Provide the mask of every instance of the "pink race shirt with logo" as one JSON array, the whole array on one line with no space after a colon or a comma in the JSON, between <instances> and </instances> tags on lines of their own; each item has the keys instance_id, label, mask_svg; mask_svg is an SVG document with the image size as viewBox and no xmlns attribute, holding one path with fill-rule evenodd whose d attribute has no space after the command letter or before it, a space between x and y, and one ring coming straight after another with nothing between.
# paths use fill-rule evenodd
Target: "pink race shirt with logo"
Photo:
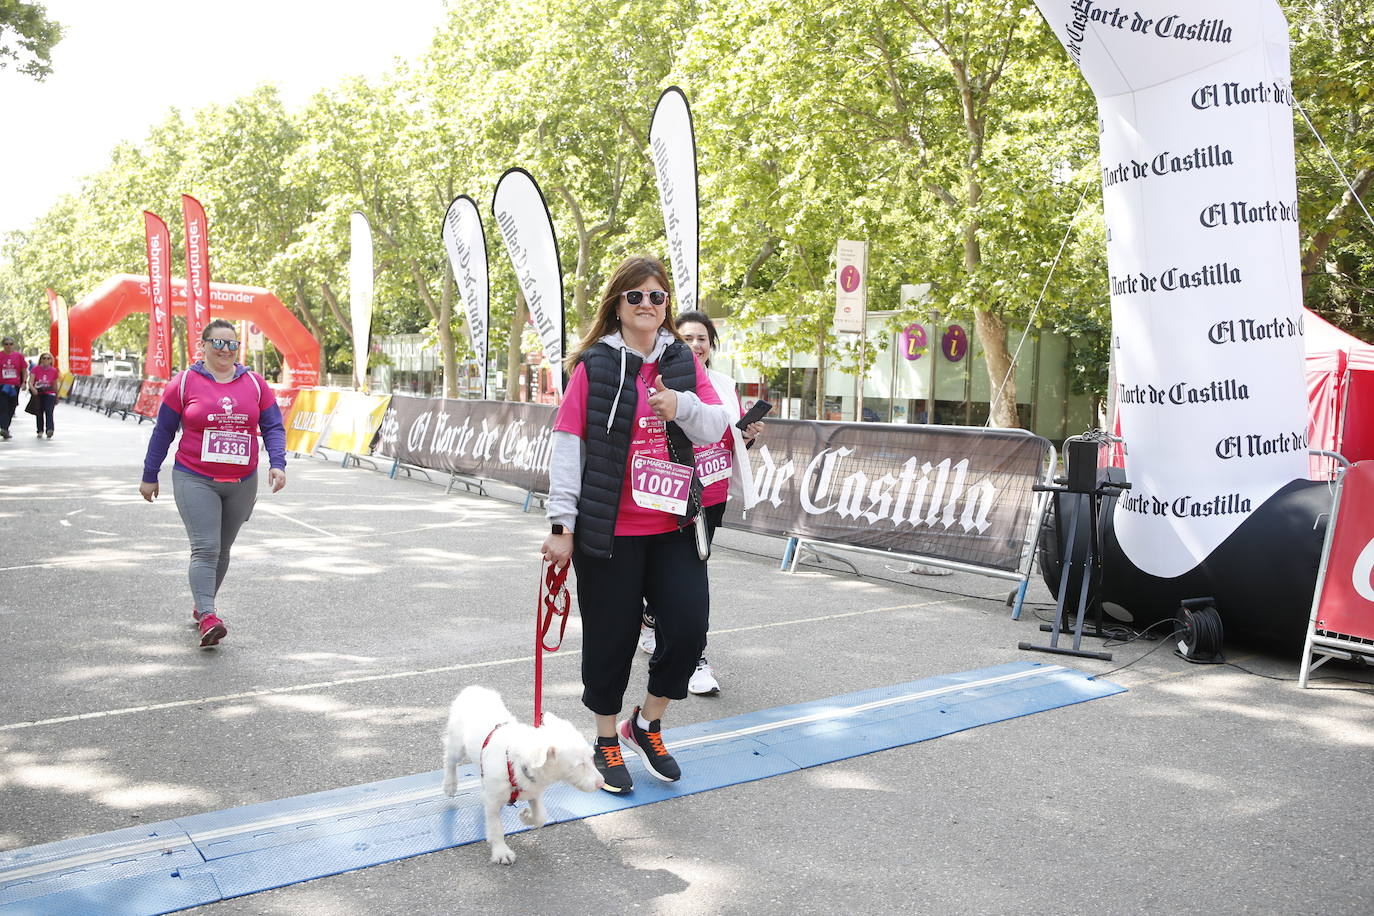
<instances>
[{"instance_id":1,"label":"pink race shirt with logo","mask_svg":"<svg viewBox=\"0 0 1374 916\"><path fill-rule=\"evenodd\" d=\"M45 393L51 392L56 386L59 373L56 367L39 365L34 368L31 373L35 388Z\"/></svg>"},{"instance_id":2,"label":"pink race shirt with logo","mask_svg":"<svg viewBox=\"0 0 1374 916\"><path fill-rule=\"evenodd\" d=\"M164 389L163 403L181 415L181 435L175 460L181 466L197 474L219 480L240 480L254 473L258 463L258 431L261 412L274 403L274 396L268 385L261 381L256 384L246 371L228 383L217 382L196 372L187 372L185 386L185 403L181 398L180 378L172 379Z\"/></svg>"},{"instance_id":3,"label":"pink race shirt with logo","mask_svg":"<svg viewBox=\"0 0 1374 916\"><path fill-rule=\"evenodd\" d=\"M28 364L22 353L13 350L8 354L0 353L0 384L18 386L21 382Z\"/></svg>"},{"instance_id":4,"label":"pink race shirt with logo","mask_svg":"<svg viewBox=\"0 0 1374 916\"><path fill-rule=\"evenodd\" d=\"M727 501L729 485L734 463L734 430L733 422L728 424L724 435L720 441L710 446L697 446L694 451L697 473L703 482L702 505L707 508ZM741 413L738 408L738 399L736 405L736 420Z\"/></svg>"},{"instance_id":5,"label":"pink race shirt with logo","mask_svg":"<svg viewBox=\"0 0 1374 916\"><path fill-rule=\"evenodd\" d=\"M648 384L657 377L657 362L643 364L635 382L638 398L617 515L615 536L639 536L659 534L676 530L678 523L675 515L638 504L634 495L636 465L642 471L645 464L669 460L665 426L650 410ZM554 431L569 432L585 440L588 384L584 366L579 363L570 379L555 421ZM696 393L703 403L719 405L720 401L699 361L695 361L697 374Z\"/></svg>"}]
</instances>

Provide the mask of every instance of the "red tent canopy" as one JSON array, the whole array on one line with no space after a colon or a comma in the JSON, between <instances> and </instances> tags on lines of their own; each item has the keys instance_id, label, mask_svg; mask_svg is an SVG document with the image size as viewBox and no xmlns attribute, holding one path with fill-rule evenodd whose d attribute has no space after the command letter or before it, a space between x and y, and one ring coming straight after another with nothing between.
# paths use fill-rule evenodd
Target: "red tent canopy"
<instances>
[{"instance_id":1,"label":"red tent canopy","mask_svg":"<svg viewBox=\"0 0 1374 916\"><path fill-rule=\"evenodd\" d=\"M1305 310L1304 321L1306 360L1305 368L1309 394L1309 439L1312 448L1338 452L1352 461L1374 458L1374 346L1342 331L1310 311ZM1314 462L1314 472L1320 469Z\"/></svg>"}]
</instances>

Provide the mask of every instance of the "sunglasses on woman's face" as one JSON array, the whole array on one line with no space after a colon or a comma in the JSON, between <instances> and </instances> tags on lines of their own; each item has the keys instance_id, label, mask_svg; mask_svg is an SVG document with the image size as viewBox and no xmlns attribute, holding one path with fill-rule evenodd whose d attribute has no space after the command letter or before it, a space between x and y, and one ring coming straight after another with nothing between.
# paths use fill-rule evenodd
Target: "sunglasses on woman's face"
<instances>
[{"instance_id":1,"label":"sunglasses on woman's face","mask_svg":"<svg viewBox=\"0 0 1374 916\"><path fill-rule=\"evenodd\" d=\"M649 302L654 306L662 306L668 301L668 293L660 290L647 291ZM647 292L642 290L631 290L623 294L628 304L636 306L641 304Z\"/></svg>"},{"instance_id":2,"label":"sunglasses on woman's face","mask_svg":"<svg viewBox=\"0 0 1374 916\"><path fill-rule=\"evenodd\" d=\"M212 338L204 341L216 350L228 350L231 352L235 352L239 350L240 344L238 340L232 340Z\"/></svg>"}]
</instances>

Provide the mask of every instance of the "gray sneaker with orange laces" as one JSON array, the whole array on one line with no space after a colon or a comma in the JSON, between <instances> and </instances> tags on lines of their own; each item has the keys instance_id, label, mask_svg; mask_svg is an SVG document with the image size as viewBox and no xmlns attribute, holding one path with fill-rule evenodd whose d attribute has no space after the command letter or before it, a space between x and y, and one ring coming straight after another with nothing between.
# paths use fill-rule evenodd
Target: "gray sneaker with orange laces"
<instances>
[{"instance_id":1,"label":"gray sneaker with orange laces","mask_svg":"<svg viewBox=\"0 0 1374 916\"><path fill-rule=\"evenodd\" d=\"M625 764L619 741L615 737L607 738L597 737L594 749L594 764L604 780L603 790L613 794L629 793L633 787L633 780Z\"/></svg>"},{"instance_id":2,"label":"gray sneaker with orange laces","mask_svg":"<svg viewBox=\"0 0 1374 916\"><path fill-rule=\"evenodd\" d=\"M680 779L681 773L680 767L665 747L660 732L660 719L651 721L647 730L638 726L640 707L635 707L628 718L620 724L618 731L621 741L626 744L640 756L651 773L658 779L668 782L674 782Z\"/></svg>"}]
</instances>

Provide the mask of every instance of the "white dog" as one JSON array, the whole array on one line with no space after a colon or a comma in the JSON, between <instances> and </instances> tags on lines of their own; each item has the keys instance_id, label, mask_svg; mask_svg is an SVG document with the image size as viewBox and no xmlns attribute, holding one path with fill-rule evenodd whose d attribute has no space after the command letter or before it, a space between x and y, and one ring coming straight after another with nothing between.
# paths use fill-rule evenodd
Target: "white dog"
<instances>
[{"instance_id":1,"label":"white dog","mask_svg":"<svg viewBox=\"0 0 1374 916\"><path fill-rule=\"evenodd\" d=\"M605 784L594 764L591 746L569 722L547 712L540 727L518 724L495 691L478 686L468 686L452 702L445 740L443 792L451 797L457 793L457 765L471 760L478 764L485 821L485 835L491 847L491 862L512 865L517 857L507 843L500 815L501 807L521 799L530 803L519 815L522 822L537 829L548 821L541 794L551 785L562 780L583 791L595 792Z\"/></svg>"}]
</instances>

